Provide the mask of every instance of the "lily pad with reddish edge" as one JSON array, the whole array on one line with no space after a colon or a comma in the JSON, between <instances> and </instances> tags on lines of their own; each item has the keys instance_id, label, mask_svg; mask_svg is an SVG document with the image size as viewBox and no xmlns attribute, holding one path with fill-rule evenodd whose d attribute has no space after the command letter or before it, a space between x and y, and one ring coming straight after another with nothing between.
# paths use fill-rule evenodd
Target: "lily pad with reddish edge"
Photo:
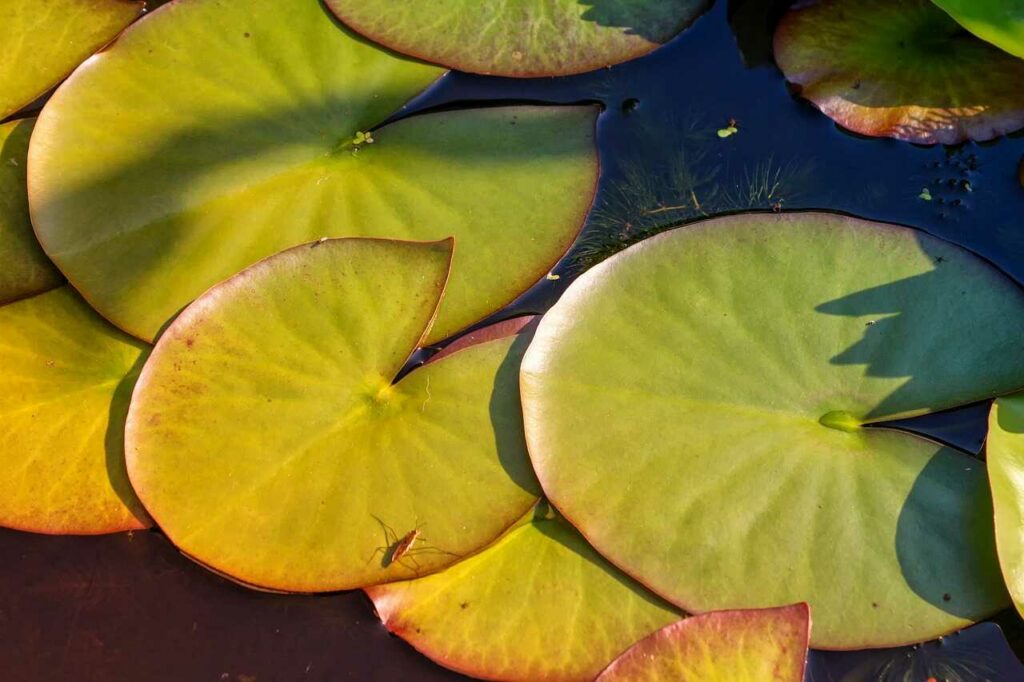
<instances>
[{"instance_id":1,"label":"lily pad with reddish edge","mask_svg":"<svg viewBox=\"0 0 1024 682\"><path fill-rule=\"evenodd\" d=\"M952 16L955 20L976 36L999 47L1009 53L1024 59L1024 4L1018 0L931 0L937 5Z\"/></svg>"},{"instance_id":2,"label":"lily pad with reddish edge","mask_svg":"<svg viewBox=\"0 0 1024 682\"><path fill-rule=\"evenodd\" d=\"M481 679L532 682L589 682L617 655L640 639L684 615L611 566L575 530L543 502L490 547L439 573L416 580L372 587L366 590L385 626L439 664Z\"/></svg>"},{"instance_id":3,"label":"lily pad with reddish edge","mask_svg":"<svg viewBox=\"0 0 1024 682\"><path fill-rule=\"evenodd\" d=\"M599 171L594 137L598 106L511 106L448 110L395 119L405 105L440 77L445 70L380 49L345 29L320 2L190 0L166 5L133 26L62 85L40 115L29 152L31 218L45 251L89 302L116 325L141 338L152 340L181 309L212 285L281 250L322 237L378 237L434 241L454 234L460 244L447 294L427 343L438 342L487 317L544 277L574 241L592 202Z\"/></svg>"},{"instance_id":4,"label":"lily pad with reddish edge","mask_svg":"<svg viewBox=\"0 0 1024 682\"><path fill-rule=\"evenodd\" d=\"M29 217L26 183L27 150L35 119L23 119L0 125L0 305L58 287L64 280L46 256L36 240Z\"/></svg>"},{"instance_id":5,"label":"lily pad with reddish edge","mask_svg":"<svg viewBox=\"0 0 1024 682\"><path fill-rule=\"evenodd\" d=\"M416 243L369 239L339 239L299 246L268 258L213 288L187 308L159 340L134 392L126 430L127 463L131 481L143 503L174 544L197 561L240 582L274 591L313 592L349 589L431 573L490 543L535 503L540 492L524 447L517 370L528 337L509 336L474 345L395 379L434 321L449 274L453 242Z\"/></svg>"},{"instance_id":6,"label":"lily pad with reddish edge","mask_svg":"<svg viewBox=\"0 0 1024 682\"><path fill-rule=\"evenodd\" d=\"M122 30L143 13L145 2L129 0L0 0L0 119L6 118L48 91L88 57L115 39Z\"/></svg>"},{"instance_id":7,"label":"lily pad with reddish edge","mask_svg":"<svg viewBox=\"0 0 1024 682\"><path fill-rule=\"evenodd\" d=\"M1024 62L972 36L929 0L823 0L790 10L777 26L774 43L776 61L793 88L841 126L863 135L890 137L920 144L956 144L966 140L985 141L1024 127L1024 88L1007 87L1007 83L1024 83Z\"/></svg>"},{"instance_id":8,"label":"lily pad with reddish edge","mask_svg":"<svg viewBox=\"0 0 1024 682\"><path fill-rule=\"evenodd\" d=\"M672 680L678 682L803 682L808 650L811 623L810 612L805 603L770 609L722 611L695 616L670 625L640 641L620 656L597 678L596 682L632 682Z\"/></svg>"},{"instance_id":9,"label":"lily pad with reddish edge","mask_svg":"<svg viewBox=\"0 0 1024 682\"><path fill-rule=\"evenodd\" d=\"M543 318L522 364L522 393L528 446L539 479L550 500L611 562L690 613L808 602L814 614L816 648L849 649L893 646L935 638L987 617L1009 604L995 552L990 498L984 463L961 452L885 426L887 421L935 412L1017 390L1024 382L1018 347L1024 335L1024 291L990 264L963 249L913 230L828 213L742 214L679 228L635 245L583 274Z\"/></svg>"},{"instance_id":10,"label":"lily pad with reddish edge","mask_svg":"<svg viewBox=\"0 0 1024 682\"><path fill-rule=\"evenodd\" d=\"M327 4L347 25L372 40L397 51L458 70L484 74L517 77L554 76L576 74L610 66L645 55L680 33L712 4L707 0L527 0L508 3L504 0L438 0L396 3L388 0L327 0Z\"/></svg>"},{"instance_id":11,"label":"lily pad with reddish edge","mask_svg":"<svg viewBox=\"0 0 1024 682\"><path fill-rule=\"evenodd\" d=\"M0 306L0 525L22 530L55 534L97 534L145 528L150 522L129 484L125 469L123 439L124 423L134 383L149 348L108 324L85 304L72 288L64 286L38 295Z\"/></svg>"}]
</instances>

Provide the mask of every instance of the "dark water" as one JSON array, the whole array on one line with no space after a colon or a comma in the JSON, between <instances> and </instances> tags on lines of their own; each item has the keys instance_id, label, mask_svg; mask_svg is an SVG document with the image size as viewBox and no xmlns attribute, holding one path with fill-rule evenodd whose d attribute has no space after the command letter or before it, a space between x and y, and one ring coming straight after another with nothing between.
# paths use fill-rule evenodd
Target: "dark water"
<instances>
[{"instance_id":1,"label":"dark water","mask_svg":"<svg viewBox=\"0 0 1024 682\"><path fill-rule=\"evenodd\" d=\"M573 78L520 81L451 74L414 104L412 111L469 101L601 102L606 107L598 125L603 174L595 211L575 248L556 270L561 279L543 282L498 317L546 310L578 273L627 244L668 225L735 210L827 209L915 227L973 250L1024 282L1024 192L1015 175L1024 151L1022 134L984 144L926 148L895 141L868 139L843 132L808 104L791 96L782 76L771 62L770 31L779 4L770 0L718 1L710 12L670 45L637 62ZM214 576L179 556L156 531L98 538L50 538L0 530L0 680L154 681L451 680L463 678L437 667L382 630L362 593L307 597L254 594ZM951 680L1023 680L1024 676L993 625L986 625L923 647L857 654L813 654L809 678L817 681L917 680L947 669ZM984 439L986 404L902 423L903 427L978 454ZM997 619L1020 652L1024 652L1024 627L1014 612ZM734 120L739 133L722 140L716 133ZM927 187L933 200L918 198Z\"/></svg>"}]
</instances>

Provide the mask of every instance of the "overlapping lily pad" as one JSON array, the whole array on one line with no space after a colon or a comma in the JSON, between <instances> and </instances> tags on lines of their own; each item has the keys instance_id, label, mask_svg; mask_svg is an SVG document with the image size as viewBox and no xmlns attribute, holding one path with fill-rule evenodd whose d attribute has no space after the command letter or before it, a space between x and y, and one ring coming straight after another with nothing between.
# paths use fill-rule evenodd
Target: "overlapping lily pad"
<instances>
[{"instance_id":1,"label":"overlapping lily pad","mask_svg":"<svg viewBox=\"0 0 1024 682\"><path fill-rule=\"evenodd\" d=\"M384 625L440 664L475 677L525 682L570 681L589 682L617 655L639 639L680 618L682 614L612 567L569 525L542 502L528 517L486 550L443 571L417 580L378 586L367 590Z\"/></svg>"},{"instance_id":2,"label":"overlapping lily pad","mask_svg":"<svg viewBox=\"0 0 1024 682\"><path fill-rule=\"evenodd\" d=\"M46 257L35 238L29 218L26 188L26 160L29 141L34 124L34 118L0 124L0 305L21 298L52 289L60 285L64 280Z\"/></svg>"},{"instance_id":3,"label":"overlapping lily pad","mask_svg":"<svg viewBox=\"0 0 1024 682\"><path fill-rule=\"evenodd\" d=\"M810 634L810 613L805 603L771 609L724 611L695 616L668 626L637 643L616 660L597 678L597 682L631 682L672 680L678 682L803 682Z\"/></svg>"},{"instance_id":4,"label":"overlapping lily pad","mask_svg":"<svg viewBox=\"0 0 1024 682\"><path fill-rule=\"evenodd\" d=\"M781 21L774 36L776 62L800 94L843 127L865 135L891 137L912 142L953 144L968 140L987 140L1024 127L1024 90L1006 84L1024 82L1024 62L972 36L928 0L824 0L792 9Z\"/></svg>"},{"instance_id":5,"label":"overlapping lily pad","mask_svg":"<svg viewBox=\"0 0 1024 682\"><path fill-rule=\"evenodd\" d=\"M0 525L44 533L94 534L142 528L150 522L128 483L124 465L123 428L133 384L148 348L114 328L93 312L69 286L63 287L0 307Z\"/></svg>"},{"instance_id":6,"label":"overlapping lily pad","mask_svg":"<svg viewBox=\"0 0 1024 682\"><path fill-rule=\"evenodd\" d=\"M165 6L124 33L117 43L79 70L58 91L40 116L30 150L30 200L33 222L45 250L96 309L128 332L151 340L175 313L209 287L273 252L322 237L364 236L430 240L455 235L460 245L449 290L429 340L440 340L497 310L542 277L571 244L591 203L598 171L594 134L597 107L504 107L434 113L381 124L441 75L444 70L395 55L348 33L319 2L190 0Z\"/></svg>"},{"instance_id":7,"label":"overlapping lily pad","mask_svg":"<svg viewBox=\"0 0 1024 682\"><path fill-rule=\"evenodd\" d=\"M543 319L523 363L522 382L526 433L533 462L546 494L604 555L659 593L692 612L809 602L815 617L814 643L820 648L864 648L922 641L957 629L1001 609L1008 602L996 560L985 466L970 456L905 433L876 428L887 420L937 411L1014 390L1024 384L1018 349L1024 334L1024 295L1010 280L971 253L912 230L832 215L810 213L781 216L750 214L715 220L660 235L617 255L583 275Z\"/></svg>"},{"instance_id":8,"label":"overlapping lily pad","mask_svg":"<svg viewBox=\"0 0 1024 682\"><path fill-rule=\"evenodd\" d=\"M977 36L1020 58L1024 58L1024 4L1016 0L931 0L948 13L960 24Z\"/></svg>"},{"instance_id":9,"label":"overlapping lily pad","mask_svg":"<svg viewBox=\"0 0 1024 682\"><path fill-rule=\"evenodd\" d=\"M1024 615L1024 393L996 399L990 415L986 454L987 465L992 493L998 554L1006 584L1018 610Z\"/></svg>"},{"instance_id":10,"label":"overlapping lily pad","mask_svg":"<svg viewBox=\"0 0 1024 682\"><path fill-rule=\"evenodd\" d=\"M367 37L400 52L463 71L517 77L553 76L581 73L623 62L649 53L689 26L711 3L707 0L530 0L511 2L503 0L444 0L394 3L388 0L327 0L327 4L344 22Z\"/></svg>"},{"instance_id":11,"label":"overlapping lily pad","mask_svg":"<svg viewBox=\"0 0 1024 682\"><path fill-rule=\"evenodd\" d=\"M128 470L133 484L146 507L175 544L198 561L239 581L266 588L302 592L346 589L425 574L449 564L491 542L536 502L538 487L525 452L517 380L526 337L511 337L478 344L422 367L392 383L433 320L448 276L452 242L419 243L343 238L300 246L269 258L210 290L182 313L161 338L143 372L131 406L126 433Z\"/></svg>"},{"instance_id":12,"label":"overlapping lily pad","mask_svg":"<svg viewBox=\"0 0 1024 682\"><path fill-rule=\"evenodd\" d=\"M7 117L31 102L55 85L90 55L110 42L129 24L143 12L145 2L130 0L0 0L0 119Z\"/></svg>"}]
</instances>

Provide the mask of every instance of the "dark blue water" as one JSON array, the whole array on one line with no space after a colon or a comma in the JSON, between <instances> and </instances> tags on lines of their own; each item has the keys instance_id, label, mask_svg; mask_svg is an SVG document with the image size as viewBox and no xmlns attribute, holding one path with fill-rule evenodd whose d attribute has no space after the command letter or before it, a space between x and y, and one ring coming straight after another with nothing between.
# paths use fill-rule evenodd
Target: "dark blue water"
<instances>
[{"instance_id":1,"label":"dark blue water","mask_svg":"<svg viewBox=\"0 0 1024 682\"><path fill-rule=\"evenodd\" d=\"M604 108L599 124L602 179L595 207L577 244L555 271L561 279L544 281L498 316L544 312L582 270L630 244L667 227L713 215L744 210L824 209L909 226L959 244L988 259L1019 282L1024 282L1024 192L1017 175L1024 152L1024 132L987 143L924 147L894 140L869 138L844 131L806 102L792 95L771 56L771 29L786 3L769 0L721 1L678 38L646 58L582 76L527 81L451 73L410 106L410 113L474 101L600 102ZM984 439L987 404L896 425L978 454ZM723 140L716 132L735 120L738 133ZM926 188L931 201L920 198Z\"/></svg>"},{"instance_id":2,"label":"dark blue water","mask_svg":"<svg viewBox=\"0 0 1024 682\"><path fill-rule=\"evenodd\" d=\"M987 258L1020 282L1024 282L1024 191L1016 177L1024 151L1024 134L982 144L930 148L848 134L789 91L770 54L771 27L782 3L772 0L720 1L677 40L642 60L578 77L524 81L451 73L412 105L408 113L470 102L538 101L552 103L601 102L604 108L598 127L603 175L594 211L576 246L555 270L561 279L544 281L497 317L544 312L580 272L630 243L671 225L737 210L825 209L907 225L955 242ZM49 538L0 530L0 556L7 566L0 588L0 630L8 644L0 648L0 668L14 679L248 680L439 680L463 678L437 667L382 630L360 592L311 598L254 594L214 576L177 555L157 532L96 538ZM814 653L808 677L815 682L882 680L926 682L928 674L951 680L1024 680L996 625L987 624L944 640L918 647L862 653ZM983 445L987 404L901 423L902 427L978 454ZM996 618L1020 653L1024 653L1024 624L1011 610ZM723 140L716 133L734 120L739 132ZM926 187L933 200L919 198Z\"/></svg>"}]
</instances>

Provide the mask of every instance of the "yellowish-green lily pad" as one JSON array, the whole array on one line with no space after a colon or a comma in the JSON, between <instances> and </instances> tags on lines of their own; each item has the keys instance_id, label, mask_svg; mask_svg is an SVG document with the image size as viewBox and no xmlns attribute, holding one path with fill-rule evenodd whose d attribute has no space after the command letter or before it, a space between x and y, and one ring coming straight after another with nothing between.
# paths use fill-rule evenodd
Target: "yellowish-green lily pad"
<instances>
[{"instance_id":1,"label":"yellowish-green lily pad","mask_svg":"<svg viewBox=\"0 0 1024 682\"><path fill-rule=\"evenodd\" d=\"M204 564L239 581L263 588L302 592L347 589L426 574L447 565L491 542L535 503L539 491L524 447L518 388L518 368L526 337L508 337L477 344L394 379L431 326L448 277L453 242L421 243L342 238L299 246L271 257L215 287L187 308L160 338L135 390L126 431L128 471L135 489L155 520L180 549Z\"/></svg>"},{"instance_id":2,"label":"yellowish-green lily pad","mask_svg":"<svg viewBox=\"0 0 1024 682\"><path fill-rule=\"evenodd\" d=\"M132 388L148 350L145 345L114 328L92 311L70 287L66 286L0 307L0 525L40 533L95 534L143 528L150 523L128 482L124 462L123 431Z\"/></svg>"},{"instance_id":3,"label":"yellowish-green lily pad","mask_svg":"<svg viewBox=\"0 0 1024 682\"><path fill-rule=\"evenodd\" d=\"M372 40L403 53L463 71L515 77L570 75L610 66L645 55L680 33L711 5L710 0L482 0L436 0L397 3L387 0L327 0L327 4L345 23Z\"/></svg>"},{"instance_id":4,"label":"yellowish-green lily pad","mask_svg":"<svg viewBox=\"0 0 1024 682\"><path fill-rule=\"evenodd\" d=\"M931 0L937 5L952 16L956 21L977 36L1024 60L1024 4L1019 0Z\"/></svg>"},{"instance_id":5,"label":"yellowish-green lily pad","mask_svg":"<svg viewBox=\"0 0 1024 682\"><path fill-rule=\"evenodd\" d=\"M112 41L119 33L142 13L145 2L130 0L0 0L0 119L5 118L42 95L93 53Z\"/></svg>"},{"instance_id":6,"label":"yellowish-green lily pad","mask_svg":"<svg viewBox=\"0 0 1024 682\"><path fill-rule=\"evenodd\" d=\"M323 237L378 237L434 241L454 234L460 245L448 291L428 342L438 341L482 319L541 279L574 241L589 208L599 172L594 136L597 106L512 106L429 113L384 123L444 73L443 69L396 55L346 31L320 2L190 0L169 4L138 23L66 81L41 113L30 149L30 203L33 222L44 249L87 300L103 315L139 338L153 339L172 317L211 286L280 250Z\"/></svg>"},{"instance_id":7,"label":"yellowish-green lily pad","mask_svg":"<svg viewBox=\"0 0 1024 682\"><path fill-rule=\"evenodd\" d=\"M805 603L769 609L722 611L694 616L668 626L642 640L625 652L597 678L598 682L803 682L807 658L811 622L809 609Z\"/></svg>"},{"instance_id":8,"label":"yellowish-green lily pad","mask_svg":"<svg viewBox=\"0 0 1024 682\"><path fill-rule=\"evenodd\" d=\"M1024 393L996 399L990 417L986 453L986 459L993 500L997 549L1005 581L1018 611L1024 614Z\"/></svg>"},{"instance_id":9,"label":"yellowish-green lily pad","mask_svg":"<svg viewBox=\"0 0 1024 682\"><path fill-rule=\"evenodd\" d=\"M372 587L366 590L385 626L441 665L483 679L531 682L589 682L617 655L638 640L681 617L681 613L611 566L569 525L543 503L489 548L439 573L416 580Z\"/></svg>"},{"instance_id":10,"label":"yellowish-green lily pad","mask_svg":"<svg viewBox=\"0 0 1024 682\"><path fill-rule=\"evenodd\" d=\"M28 202L26 190L27 152L35 119L24 119L0 125L0 305L12 301L55 288L62 283L63 278L43 252L36 239L29 219Z\"/></svg>"},{"instance_id":11,"label":"yellowish-green lily pad","mask_svg":"<svg viewBox=\"0 0 1024 682\"><path fill-rule=\"evenodd\" d=\"M543 319L522 365L522 387L527 440L538 477L551 500L609 560L689 612L768 607L807 601L815 616L813 643L820 648L868 648L918 642L956 630L996 612L1008 603L995 552L985 465L977 459L909 434L882 428L887 420L939 411L1015 390L1024 384L1019 348L1024 332L1024 294L1014 282L973 254L914 230L827 214L742 214L671 231L626 250L584 274Z\"/></svg>"}]
</instances>

